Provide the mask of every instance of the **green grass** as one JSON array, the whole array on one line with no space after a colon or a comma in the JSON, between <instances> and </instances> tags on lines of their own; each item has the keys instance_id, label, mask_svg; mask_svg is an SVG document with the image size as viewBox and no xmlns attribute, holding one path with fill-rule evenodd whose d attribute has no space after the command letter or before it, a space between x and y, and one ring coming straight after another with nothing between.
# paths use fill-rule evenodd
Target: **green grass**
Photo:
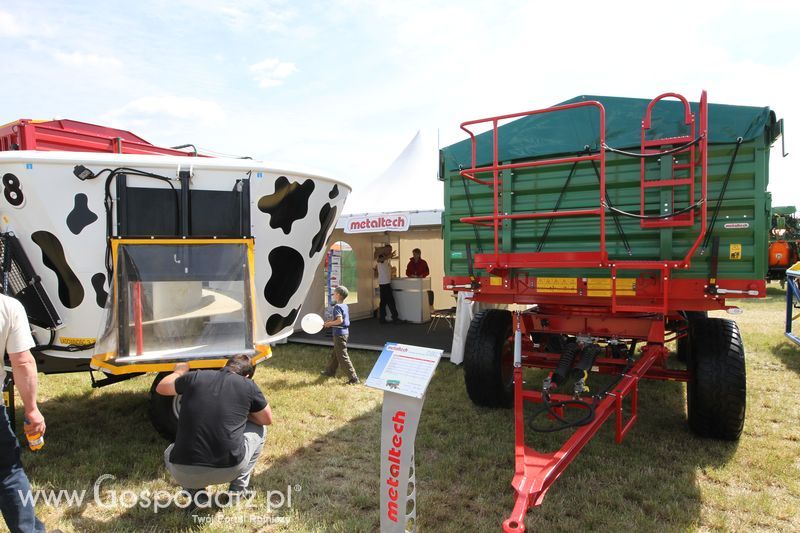
<instances>
[{"instance_id":1,"label":"green grass","mask_svg":"<svg viewBox=\"0 0 800 533\"><path fill-rule=\"evenodd\" d=\"M266 448L253 479L257 509L202 510L198 516L214 518L210 524L200 524L187 513L175 508L154 513L151 509L101 508L91 500L92 483L103 473L117 476L102 488L140 492L177 489L161 463L166 443L152 430L147 417L147 393L151 379L144 377L92 391L87 375L41 376L41 408L48 422L45 448L38 454L24 453L24 462L35 489L88 489L88 502L80 507L38 505L37 511L48 527L72 531L153 531L176 530L219 531L374 531L378 529L378 472L381 393L367 388L343 386L343 378L322 381L318 375L328 353L325 348L278 345L272 360L259 369L255 377L272 404L276 420L269 432ZM620 446L614 443L613 425L604 426L549 491L542 506L529 512L526 524L530 531L603 530L659 531L800 530L800 409L797 404L800 387L800 348L783 339L784 294L772 287L766 300L740 303L746 313L738 318L747 351L748 394L747 417L741 441L734 443L697 438L688 430L685 412L685 386L674 382L643 382L640 387L640 419ZM443 360L430 387L417 438L418 524L421 531L496 531L513 507L513 432L511 411L475 408L465 396L462 369ZM266 491L287 489L294 486L291 510L266 511ZM360 376L366 377L377 354L354 350L350 352ZM530 441L542 448L554 448L564 436L554 435ZM288 519L288 524L265 525L262 519L272 516Z\"/></svg>"}]
</instances>

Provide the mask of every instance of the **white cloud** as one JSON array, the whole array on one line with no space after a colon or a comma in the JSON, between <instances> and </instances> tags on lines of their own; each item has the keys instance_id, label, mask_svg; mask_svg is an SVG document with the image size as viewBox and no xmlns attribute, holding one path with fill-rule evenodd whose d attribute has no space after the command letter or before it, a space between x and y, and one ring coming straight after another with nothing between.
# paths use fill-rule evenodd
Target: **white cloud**
<instances>
[{"instance_id":1,"label":"white cloud","mask_svg":"<svg viewBox=\"0 0 800 533\"><path fill-rule=\"evenodd\" d=\"M728 11L694 0L677 0L673 10L660 13L657 24L638 0L615 0L614 10L591 10L597 5L587 0L551 3L511 0L489 3L472 0L335 0L328 2L277 0L145 0L126 9L76 9L56 0L36 2L0 2L0 40L15 51L7 59L9 70L26 74L27 84L9 87L10 106L29 116L68 115L130 129L155 142L177 143L188 140L220 151L307 162L353 182L368 180L387 166L418 128L439 128L442 147L465 138L458 126L464 120L548 106L583 93L649 98L666 91L676 91L696 101L702 88L708 89L710 102L740 105L770 105L787 123L787 150L795 153L791 128L800 120L800 107L791 91L800 65L796 26L800 2L788 0L754 3L750 0L731 0ZM797 202L792 183L800 171L796 154L784 159L772 150L769 187L786 202ZM73 79L77 73L82 83L65 84L53 93L52 79ZM93 27L91 47L77 28Z\"/></svg>"},{"instance_id":2,"label":"white cloud","mask_svg":"<svg viewBox=\"0 0 800 533\"><path fill-rule=\"evenodd\" d=\"M19 23L12 14L0 10L0 37L16 37L24 34L23 29Z\"/></svg>"},{"instance_id":3,"label":"white cloud","mask_svg":"<svg viewBox=\"0 0 800 533\"><path fill-rule=\"evenodd\" d=\"M123 65L121 60L111 55L102 55L91 52L86 52L77 50L67 51L62 47L60 48L45 44L36 39L28 39L27 43L30 49L35 52L41 52L48 55L60 64L70 67L92 69L99 71L117 69Z\"/></svg>"},{"instance_id":4,"label":"white cloud","mask_svg":"<svg viewBox=\"0 0 800 533\"><path fill-rule=\"evenodd\" d=\"M265 88L275 87L281 85L285 80L289 76L298 70L294 63L288 62L284 62L274 58L269 58L255 64L250 65L249 69L258 83L260 87Z\"/></svg>"},{"instance_id":5,"label":"white cloud","mask_svg":"<svg viewBox=\"0 0 800 533\"><path fill-rule=\"evenodd\" d=\"M122 107L106 114L107 119L116 121L129 119L134 120L145 118L157 118L162 117L190 121L215 122L225 119L225 112L219 104L213 101L192 97L168 95L142 97L133 100Z\"/></svg>"},{"instance_id":6,"label":"white cloud","mask_svg":"<svg viewBox=\"0 0 800 533\"><path fill-rule=\"evenodd\" d=\"M165 8L170 13L174 12L175 4L191 9L195 12L199 11L210 14L231 30L238 33L267 31L268 32L286 33L296 30L289 24L296 19L296 11L286 0L172 0L168 2L164 2Z\"/></svg>"},{"instance_id":7,"label":"white cloud","mask_svg":"<svg viewBox=\"0 0 800 533\"><path fill-rule=\"evenodd\" d=\"M287 23L291 21L294 17L294 12L291 10L280 10L268 5L261 5L243 6L238 5L222 5L217 8L225 21L232 29L242 30L255 29L262 29L270 31L280 31L287 29Z\"/></svg>"},{"instance_id":8,"label":"white cloud","mask_svg":"<svg viewBox=\"0 0 800 533\"><path fill-rule=\"evenodd\" d=\"M102 68L116 68L122 66L122 62L114 56L104 56L92 53L82 52L77 51L71 52L65 52L58 50L53 50L49 53L59 62L71 66L79 67Z\"/></svg>"},{"instance_id":9,"label":"white cloud","mask_svg":"<svg viewBox=\"0 0 800 533\"><path fill-rule=\"evenodd\" d=\"M171 146L188 142L201 146L216 147L218 143L212 141L219 136L220 127L227 121L227 114L221 105L214 101L194 97L165 94L138 97L119 108L98 116L99 124L131 131L158 146Z\"/></svg>"},{"instance_id":10,"label":"white cloud","mask_svg":"<svg viewBox=\"0 0 800 533\"><path fill-rule=\"evenodd\" d=\"M37 36L39 38L52 37L54 33L54 29L52 23L44 17L32 16L29 10L30 6L26 3L20 2L3 2L4 6L8 8L7 10L0 10L0 38L8 38Z\"/></svg>"}]
</instances>

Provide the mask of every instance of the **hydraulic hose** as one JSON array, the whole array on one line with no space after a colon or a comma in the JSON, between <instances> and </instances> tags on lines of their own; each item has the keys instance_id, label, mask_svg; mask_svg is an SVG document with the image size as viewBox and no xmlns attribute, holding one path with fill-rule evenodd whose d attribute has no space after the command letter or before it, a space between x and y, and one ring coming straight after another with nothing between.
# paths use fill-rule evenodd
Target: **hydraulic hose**
<instances>
[{"instance_id":1,"label":"hydraulic hose","mask_svg":"<svg viewBox=\"0 0 800 533\"><path fill-rule=\"evenodd\" d=\"M560 386L566 381L568 377L576 356L580 349L579 345L574 342L567 345L562 353L557 366L553 374L553 382Z\"/></svg>"}]
</instances>

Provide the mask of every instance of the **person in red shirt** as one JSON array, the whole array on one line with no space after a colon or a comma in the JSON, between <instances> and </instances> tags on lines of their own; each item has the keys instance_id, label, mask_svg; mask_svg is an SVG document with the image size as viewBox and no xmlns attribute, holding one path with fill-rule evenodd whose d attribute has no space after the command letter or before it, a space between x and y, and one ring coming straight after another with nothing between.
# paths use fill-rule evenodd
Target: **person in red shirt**
<instances>
[{"instance_id":1,"label":"person in red shirt","mask_svg":"<svg viewBox=\"0 0 800 533\"><path fill-rule=\"evenodd\" d=\"M428 264L425 260L421 258L421 251L418 247L412 250L412 258L410 259L406 269L406 277L423 278L430 275Z\"/></svg>"}]
</instances>

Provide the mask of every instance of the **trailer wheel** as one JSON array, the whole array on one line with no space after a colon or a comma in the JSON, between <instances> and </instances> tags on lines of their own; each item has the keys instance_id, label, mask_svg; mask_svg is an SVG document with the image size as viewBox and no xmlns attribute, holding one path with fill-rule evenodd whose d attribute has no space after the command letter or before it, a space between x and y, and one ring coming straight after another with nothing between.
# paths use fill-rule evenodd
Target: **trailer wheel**
<instances>
[{"instance_id":1,"label":"trailer wheel","mask_svg":"<svg viewBox=\"0 0 800 533\"><path fill-rule=\"evenodd\" d=\"M467 334L464 360L465 382L468 395L474 404L485 407L511 407L513 400L513 340L511 336L512 314L506 310L490 309L474 315Z\"/></svg>"},{"instance_id":2,"label":"trailer wheel","mask_svg":"<svg viewBox=\"0 0 800 533\"><path fill-rule=\"evenodd\" d=\"M690 356L688 363L690 376L687 386L688 421L691 429L699 436L716 438L726 440L738 440L743 428L746 403L746 379L744 347L737 324L732 320L713 318L691 322L692 331Z\"/></svg>"},{"instance_id":3,"label":"trailer wheel","mask_svg":"<svg viewBox=\"0 0 800 533\"><path fill-rule=\"evenodd\" d=\"M156 392L156 386L171 372L162 372L157 375L152 384L149 394L149 400L148 413L151 423L161 436L170 441L174 441L177 430L178 416L180 409L180 395L174 396L164 396Z\"/></svg>"},{"instance_id":4,"label":"trailer wheel","mask_svg":"<svg viewBox=\"0 0 800 533\"><path fill-rule=\"evenodd\" d=\"M707 311L686 311L682 313L685 317L688 324L688 337L680 338L677 342L676 358L685 364L688 360L691 348L691 333L692 329L691 326L692 322L699 320L704 320L708 318L708 314Z\"/></svg>"}]
</instances>

